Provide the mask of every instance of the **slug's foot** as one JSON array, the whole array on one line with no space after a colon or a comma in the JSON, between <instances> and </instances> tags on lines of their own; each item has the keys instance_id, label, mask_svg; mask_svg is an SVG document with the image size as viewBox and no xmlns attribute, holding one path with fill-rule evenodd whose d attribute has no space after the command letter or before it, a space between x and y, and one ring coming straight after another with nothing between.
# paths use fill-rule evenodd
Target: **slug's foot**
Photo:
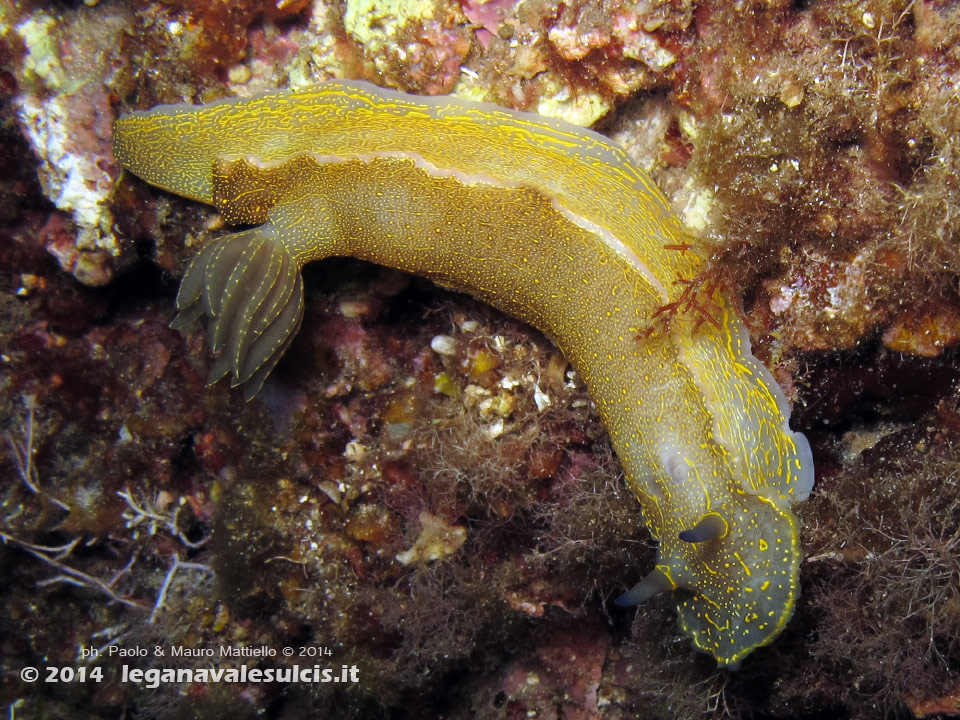
<instances>
[{"instance_id":1,"label":"slug's foot","mask_svg":"<svg viewBox=\"0 0 960 720\"><path fill-rule=\"evenodd\" d=\"M249 400L256 394L296 334L302 320L304 299L300 267L293 259L271 225L267 223L258 227L222 237L210 242L196 255L184 275L177 298L178 314L170 326L174 328L186 327L202 317L206 317L209 347L217 358L210 372L209 383L214 383L230 373L232 386L244 385L244 398Z\"/></svg>"}]
</instances>

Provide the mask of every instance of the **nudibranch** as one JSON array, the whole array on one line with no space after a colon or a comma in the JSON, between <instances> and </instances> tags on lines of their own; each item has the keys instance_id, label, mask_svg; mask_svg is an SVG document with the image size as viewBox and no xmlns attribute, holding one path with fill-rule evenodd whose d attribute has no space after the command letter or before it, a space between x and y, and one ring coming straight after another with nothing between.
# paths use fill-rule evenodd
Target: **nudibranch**
<instances>
[{"instance_id":1,"label":"nudibranch","mask_svg":"<svg viewBox=\"0 0 960 720\"><path fill-rule=\"evenodd\" d=\"M302 265L331 256L351 256L410 272L475 296L539 328L557 344L587 385L660 551L654 571L616 601L625 605L641 603L659 591L675 591L680 624L695 646L734 668L751 651L770 642L791 618L798 593L799 537L792 504L807 497L813 485L813 461L805 436L789 430L787 401L772 376L752 354L747 331L729 300L714 290L707 322L699 312L678 313L658 332L648 332L658 309L683 301L680 279L697 277L704 263L653 181L602 135L560 121L449 97L414 97L359 82L328 82L306 92L273 92L250 99L226 99L202 106L172 105L122 116L114 125L114 150L120 164L156 187L217 207L227 223L252 227L209 241L191 261L177 296L178 328L206 317L214 381L228 375L252 397L296 334L303 312Z\"/></svg>"}]
</instances>

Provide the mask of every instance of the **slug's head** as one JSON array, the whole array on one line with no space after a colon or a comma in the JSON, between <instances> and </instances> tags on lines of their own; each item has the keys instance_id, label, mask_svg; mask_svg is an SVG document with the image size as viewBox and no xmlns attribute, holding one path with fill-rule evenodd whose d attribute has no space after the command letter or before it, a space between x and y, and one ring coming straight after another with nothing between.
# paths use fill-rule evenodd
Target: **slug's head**
<instances>
[{"instance_id":1,"label":"slug's head","mask_svg":"<svg viewBox=\"0 0 960 720\"><path fill-rule=\"evenodd\" d=\"M677 590L677 606L681 627L693 640L695 647L712 655L721 666L737 667L741 659L755 649L770 642L792 617L798 589L797 575L800 558L797 523L793 513L764 494L736 493L681 531L674 526L664 531L661 541L658 565L648 576L617 600L617 604L634 605L661 591Z\"/></svg>"}]
</instances>

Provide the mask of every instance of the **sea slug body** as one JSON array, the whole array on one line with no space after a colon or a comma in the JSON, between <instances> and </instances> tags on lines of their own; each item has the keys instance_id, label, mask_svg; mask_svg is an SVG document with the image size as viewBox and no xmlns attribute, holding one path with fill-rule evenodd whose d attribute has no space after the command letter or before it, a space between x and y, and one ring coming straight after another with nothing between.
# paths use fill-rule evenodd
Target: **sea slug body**
<instances>
[{"instance_id":1,"label":"sea slug body","mask_svg":"<svg viewBox=\"0 0 960 720\"><path fill-rule=\"evenodd\" d=\"M228 375L252 397L297 332L303 309L302 265L331 256L352 256L411 272L476 296L542 330L556 342L583 379L603 419L660 551L656 568L617 602L636 605L660 590L675 591L681 626L697 647L729 667L776 636L792 615L798 591L799 537L792 504L806 498L813 485L813 460L805 437L788 429L788 403L770 374L751 354L747 332L727 300L714 292L708 323L695 313L678 313L663 332L647 333L657 309L681 299L677 278L695 278L703 264L659 189L618 150L599 134L555 120L447 97L413 97L358 82L330 82L303 93L274 92L252 99L223 100L203 106L164 106L119 117L114 127L116 156L125 168L158 187L218 207L228 223L256 226L209 242L196 256L184 276L177 300L179 327L205 316L215 361L212 380Z\"/></svg>"}]
</instances>

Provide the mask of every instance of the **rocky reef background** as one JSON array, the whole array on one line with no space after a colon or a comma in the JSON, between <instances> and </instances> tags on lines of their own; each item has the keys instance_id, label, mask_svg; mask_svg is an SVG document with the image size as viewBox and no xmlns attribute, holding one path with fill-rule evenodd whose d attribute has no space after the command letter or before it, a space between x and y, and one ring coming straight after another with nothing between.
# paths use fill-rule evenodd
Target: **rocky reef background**
<instances>
[{"instance_id":1,"label":"rocky reef background","mask_svg":"<svg viewBox=\"0 0 960 720\"><path fill-rule=\"evenodd\" d=\"M166 0L35 2L0 0L0 617L0 700L11 718L337 717L342 718L905 718L960 713L960 364L960 4L940 1L773 0L752 2L489 0ZM177 280L198 246L225 230L215 211L157 191L120 172L111 153L111 122L119 113L165 102L200 102L279 87L301 88L330 77L363 78L412 92L483 99L596 127L621 144L657 181L712 257L710 273L741 299L756 350L794 402L793 427L811 438L818 484L799 510L805 556L797 614L782 635L730 673L690 649L667 597L624 612L609 601L653 567L655 550L584 389L559 352L542 335L476 301L392 271L341 259L307 269L307 314L300 335L258 398L249 403L223 384L209 388L203 333L170 331ZM339 684L165 684L155 690L118 680L111 647L314 647L314 659L251 659L252 665L357 665L360 682ZM102 682L24 683L23 666L103 667ZM210 667L210 659L186 656L176 667ZM142 669L165 664L154 657L130 661Z\"/></svg>"}]
</instances>

